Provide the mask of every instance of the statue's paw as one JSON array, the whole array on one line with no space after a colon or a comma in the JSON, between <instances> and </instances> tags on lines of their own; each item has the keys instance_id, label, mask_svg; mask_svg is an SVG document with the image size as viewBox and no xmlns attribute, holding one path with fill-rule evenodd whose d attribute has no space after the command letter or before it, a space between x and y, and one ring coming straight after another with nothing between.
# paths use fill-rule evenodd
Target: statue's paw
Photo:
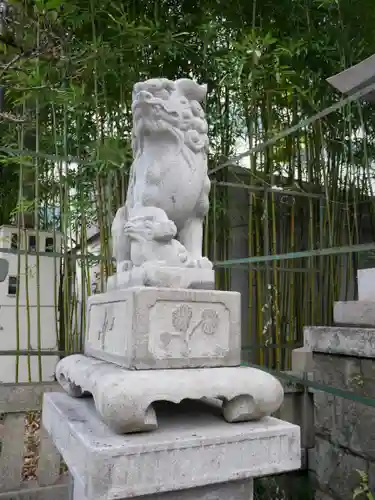
<instances>
[{"instance_id":1,"label":"statue's paw","mask_svg":"<svg viewBox=\"0 0 375 500\"><path fill-rule=\"evenodd\" d=\"M186 262L185 266L189 268L195 268L199 267L198 264L197 260L189 258Z\"/></svg>"},{"instance_id":2,"label":"statue's paw","mask_svg":"<svg viewBox=\"0 0 375 500\"><path fill-rule=\"evenodd\" d=\"M189 261L189 256L187 252L183 252L178 254L178 258L181 263L185 265L188 265Z\"/></svg>"},{"instance_id":3,"label":"statue's paw","mask_svg":"<svg viewBox=\"0 0 375 500\"><path fill-rule=\"evenodd\" d=\"M133 265L132 261L125 260L127 261L122 261L118 263L117 268L117 272L122 272L129 271L133 266Z\"/></svg>"},{"instance_id":4,"label":"statue's paw","mask_svg":"<svg viewBox=\"0 0 375 500\"><path fill-rule=\"evenodd\" d=\"M197 260L197 263L199 268L212 270L213 266L212 262L207 258L206 257L202 257L202 258Z\"/></svg>"},{"instance_id":5,"label":"statue's paw","mask_svg":"<svg viewBox=\"0 0 375 500\"><path fill-rule=\"evenodd\" d=\"M184 249L179 252L178 253L178 258L183 267L187 267L191 268L194 267L198 267L197 262L196 260L191 258L190 254L185 250L187 249Z\"/></svg>"}]
</instances>

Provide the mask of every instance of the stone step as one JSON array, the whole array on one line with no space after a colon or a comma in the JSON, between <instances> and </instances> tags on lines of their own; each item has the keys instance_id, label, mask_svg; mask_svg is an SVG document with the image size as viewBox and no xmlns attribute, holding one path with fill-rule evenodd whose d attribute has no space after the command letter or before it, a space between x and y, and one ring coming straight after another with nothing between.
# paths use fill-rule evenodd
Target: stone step
<instances>
[{"instance_id":1,"label":"stone step","mask_svg":"<svg viewBox=\"0 0 375 500\"><path fill-rule=\"evenodd\" d=\"M373 301L359 300L361 301L335 302L334 307L334 323L340 325L353 325L375 327L375 300Z\"/></svg>"},{"instance_id":2,"label":"stone step","mask_svg":"<svg viewBox=\"0 0 375 500\"><path fill-rule=\"evenodd\" d=\"M356 327L342 326L309 326L304 328L304 346L314 352L329 354L339 354L349 356L353 356L369 358L375 358L375 328L364 327L354 326Z\"/></svg>"}]
</instances>

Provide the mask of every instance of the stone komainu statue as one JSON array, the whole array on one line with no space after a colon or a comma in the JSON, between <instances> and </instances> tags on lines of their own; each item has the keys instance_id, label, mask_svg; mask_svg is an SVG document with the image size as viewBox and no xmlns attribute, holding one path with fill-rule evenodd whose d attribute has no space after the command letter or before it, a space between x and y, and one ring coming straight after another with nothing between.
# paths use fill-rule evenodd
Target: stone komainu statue
<instances>
[{"instance_id":1,"label":"stone komainu statue","mask_svg":"<svg viewBox=\"0 0 375 500\"><path fill-rule=\"evenodd\" d=\"M175 82L165 79L152 79L134 85L132 106L133 118L133 149L134 159L131 169L126 204L118 210L112 225L113 253L117 263L117 272L122 272L151 261L168 266L205 268L212 269L212 263L202 255L203 221L209 210L209 199L210 183L207 173L207 151L208 147L207 124L201 104L206 95L206 88L189 79L182 79Z\"/></svg>"}]
</instances>

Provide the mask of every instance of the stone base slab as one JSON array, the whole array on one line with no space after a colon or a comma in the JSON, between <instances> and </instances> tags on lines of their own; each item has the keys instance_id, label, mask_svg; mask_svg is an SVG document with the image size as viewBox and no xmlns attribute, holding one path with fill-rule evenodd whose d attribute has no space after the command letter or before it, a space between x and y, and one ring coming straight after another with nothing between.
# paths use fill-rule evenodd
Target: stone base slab
<instances>
[{"instance_id":1,"label":"stone base slab","mask_svg":"<svg viewBox=\"0 0 375 500\"><path fill-rule=\"evenodd\" d=\"M215 273L212 269L202 268L191 268L165 267L149 265L145 267L135 267L125 271L119 272L107 279L107 291L119 290L134 287L141 287L145 286L152 287L159 287L177 289L203 289L210 290L215 288Z\"/></svg>"},{"instance_id":2,"label":"stone base slab","mask_svg":"<svg viewBox=\"0 0 375 500\"><path fill-rule=\"evenodd\" d=\"M375 327L375 295L373 301L359 301L335 302L334 307L334 323L339 324L366 326Z\"/></svg>"},{"instance_id":3,"label":"stone base slab","mask_svg":"<svg viewBox=\"0 0 375 500\"><path fill-rule=\"evenodd\" d=\"M85 354L117 364L126 368L139 370L148 369L187 368L223 366L236 366L240 365L241 341L240 312L240 293L234 292L140 287L94 295L88 299L88 322L85 346Z\"/></svg>"},{"instance_id":4,"label":"stone base slab","mask_svg":"<svg viewBox=\"0 0 375 500\"><path fill-rule=\"evenodd\" d=\"M283 387L277 379L264 371L249 367L230 367L195 369L134 371L125 369L103 361L77 354L62 359L57 365L56 376L59 383L72 397L93 396L96 408L104 422L116 432L120 434L155 430L158 426L157 416L153 404L158 401L166 401L178 403L185 399L199 400L203 398L215 398L223 400L222 413L226 421L234 422L255 420L274 413L281 406L283 399Z\"/></svg>"},{"instance_id":5,"label":"stone base slab","mask_svg":"<svg viewBox=\"0 0 375 500\"><path fill-rule=\"evenodd\" d=\"M300 469L300 427L268 416L260 421L231 425L222 420L213 409L208 414L199 403L186 402L180 405L160 405L159 412L160 427L152 434L117 435L99 419L91 399L78 400L61 393L44 394L43 423L63 457L83 496L78 500L111 500L149 495L158 500L176 499L189 500L193 498L190 493L196 493L195 498L201 500L222 499L245 500L244 492L250 492L248 480L254 477ZM226 487L228 496L224 498L221 493Z\"/></svg>"}]
</instances>

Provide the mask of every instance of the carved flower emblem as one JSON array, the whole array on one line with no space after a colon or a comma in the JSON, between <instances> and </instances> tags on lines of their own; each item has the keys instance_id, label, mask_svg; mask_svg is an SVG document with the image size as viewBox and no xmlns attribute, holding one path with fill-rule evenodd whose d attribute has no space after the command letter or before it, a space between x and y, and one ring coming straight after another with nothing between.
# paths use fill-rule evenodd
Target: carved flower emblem
<instances>
[{"instance_id":1,"label":"carved flower emblem","mask_svg":"<svg viewBox=\"0 0 375 500\"><path fill-rule=\"evenodd\" d=\"M217 312L213 310L209 309L202 311L201 321L201 325L203 333L207 335L211 335L215 334L219 325L219 316Z\"/></svg>"},{"instance_id":2,"label":"carved flower emblem","mask_svg":"<svg viewBox=\"0 0 375 500\"><path fill-rule=\"evenodd\" d=\"M210 309L203 310L198 321L193 321L193 308L187 304L180 304L172 313L172 325L176 332L163 332L160 336L160 342L164 349L167 349L173 339L179 338L183 341L185 348L184 356L188 356L190 351L189 343L194 334L199 332L206 335L214 335L219 327L220 318L218 313L214 310Z\"/></svg>"},{"instance_id":3,"label":"carved flower emblem","mask_svg":"<svg viewBox=\"0 0 375 500\"><path fill-rule=\"evenodd\" d=\"M186 304L183 304L173 311L172 318L172 324L176 330L182 333L186 333L189 327L192 317L192 311L191 307Z\"/></svg>"}]
</instances>

